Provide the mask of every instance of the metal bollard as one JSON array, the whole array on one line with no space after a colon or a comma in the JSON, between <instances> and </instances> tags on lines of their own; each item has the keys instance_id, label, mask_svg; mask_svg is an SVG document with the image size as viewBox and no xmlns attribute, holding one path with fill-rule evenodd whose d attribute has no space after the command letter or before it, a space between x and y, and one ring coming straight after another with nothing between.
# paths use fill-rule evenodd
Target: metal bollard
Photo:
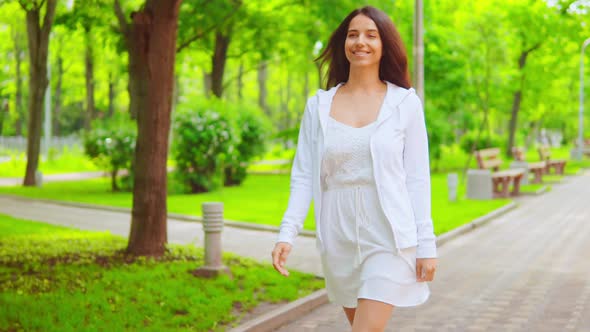
<instances>
[{"instance_id":1,"label":"metal bollard","mask_svg":"<svg viewBox=\"0 0 590 332\"><path fill-rule=\"evenodd\" d=\"M35 173L35 183L36 187L42 187L43 185L43 175L41 171L37 170Z\"/></svg>"},{"instance_id":2,"label":"metal bollard","mask_svg":"<svg viewBox=\"0 0 590 332\"><path fill-rule=\"evenodd\" d=\"M209 202L202 204L203 220L203 228L205 235L204 240L205 264L194 272L195 275L208 278L217 276L221 274L231 274L230 270L222 264L222 249L221 238L223 226L223 203Z\"/></svg>"},{"instance_id":3,"label":"metal bollard","mask_svg":"<svg viewBox=\"0 0 590 332\"><path fill-rule=\"evenodd\" d=\"M449 173L447 177L448 191L448 197L449 201L453 202L457 200L457 194L458 178L458 174L456 173Z\"/></svg>"}]
</instances>

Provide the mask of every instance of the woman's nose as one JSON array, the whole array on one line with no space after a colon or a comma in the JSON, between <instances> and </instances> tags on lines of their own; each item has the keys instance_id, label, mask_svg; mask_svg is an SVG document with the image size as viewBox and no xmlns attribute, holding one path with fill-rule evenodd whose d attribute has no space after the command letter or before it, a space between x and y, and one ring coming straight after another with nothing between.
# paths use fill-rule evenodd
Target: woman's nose
<instances>
[{"instance_id":1,"label":"woman's nose","mask_svg":"<svg viewBox=\"0 0 590 332\"><path fill-rule=\"evenodd\" d=\"M364 36L362 35L361 35L357 38L356 43L358 45L364 45L366 44L366 40Z\"/></svg>"}]
</instances>

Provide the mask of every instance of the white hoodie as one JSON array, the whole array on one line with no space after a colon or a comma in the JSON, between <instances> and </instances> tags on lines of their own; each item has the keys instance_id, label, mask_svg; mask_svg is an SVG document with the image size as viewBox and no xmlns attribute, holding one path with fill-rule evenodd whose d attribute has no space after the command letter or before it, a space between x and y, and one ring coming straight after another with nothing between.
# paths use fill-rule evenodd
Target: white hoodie
<instances>
[{"instance_id":1,"label":"white hoodie","mask_svg":"<svg viewBox=\"0 0 590 332\"><path fill-rule=\"evenodd\" d=\"M422 105L413 88L406 89L387 82L387 91L383 106L376 121L376 128L370 139L370 147L374 170L374 176L381 205L391 225L398 252L402 249L417 246L417 258L435 258L437 254L431 214L431 199L428 142ZM314 214L316 225L316 244L321 254L325 250L322 242L319 221L322 201L320 183L320 170L326 136L327 122L333 98L341 83L327 91L319 89L317 94L308 99L300 128L297 148L291 172L290 196L287 209L282 220L277 242L286 242L291 244L301 230L309 209L312 197L315 205Z\"/></svg>"}]
</instances>

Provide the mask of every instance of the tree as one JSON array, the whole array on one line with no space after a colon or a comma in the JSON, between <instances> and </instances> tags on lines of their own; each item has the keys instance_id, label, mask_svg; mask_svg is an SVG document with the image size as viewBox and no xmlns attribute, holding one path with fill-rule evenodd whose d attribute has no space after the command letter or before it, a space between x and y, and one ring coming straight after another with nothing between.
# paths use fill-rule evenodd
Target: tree
<instances>
[{"instance_id":1,"label":"tree","mask_svg":"<svg viewBox=\"0 0 590 332\"><path fill-rule=\"evenodd\" d=\"M41 138L43 103L46 89L48 85L47 68L49 37L54 18L57 0L19 0L19 3L26 13L27 30L29 58L30 63L29 70L29 110L28 129L27 152L27 163L25 176L23 184L26 186L34 186L36 182L35 176L38 166ZM41 12L45 13L41 22Z\"/></svg>"},{"instance_id":2,"label":"tree","mask_svg":"<svg viewBox=\"0 0 590 332\"><path fill-rule=\"evenodd\" d=\"M525 3L517 2L509 6L508 21L513 24L514 34L515 38L514 43L517 47L518 81L514 92L508 129L509 136L508 138L506 154L510 155L515 142L515 137L517 126L518 117L523 97L527 75L527 71L525 67L532 53L537 54L543 45L547 44L548 39L555 29L556 17L557 11L548 7L546 1L536 0L530 0Z\"/></svg>"},{"instance_id":3,"label":"tree","mask_svg":"<svg viewBox=\"0 0 590 332\"><path fill-rule=\"evenodd\" d=\"M147 0L141 10L135 11L131 14L131 23L127 21L119 2L115 0L115 9L129 54L130 86L132 79L134 84L144 87L145 94L137 96L135 110L137 116L138 134L135 153L135 169L131 228L127 252L136 255L160 256L164 253L167 237L166 225L167 211L166 197L167 193L167 171L166 166L168 151L172 100L177 28L179 8L182 0Z\"/></svg>"}]
</instances>

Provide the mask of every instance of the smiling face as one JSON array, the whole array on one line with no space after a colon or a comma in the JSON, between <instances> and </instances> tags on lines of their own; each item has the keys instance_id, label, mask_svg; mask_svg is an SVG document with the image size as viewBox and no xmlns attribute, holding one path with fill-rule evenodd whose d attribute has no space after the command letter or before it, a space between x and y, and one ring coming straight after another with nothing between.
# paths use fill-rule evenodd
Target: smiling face
<instances>
[{"instance_id":1,"label":"smiling face","mask_svg":"<svg viewBox=\"0 0 590 332\"><path fill-rule=\"evenodd\" d=\"M382 55L382 44L379 31L374 21L365 15L359 14L350 21L344 47L346 56L351 66L366 66L379 65Z\"/></svg>"}]
</instances>

